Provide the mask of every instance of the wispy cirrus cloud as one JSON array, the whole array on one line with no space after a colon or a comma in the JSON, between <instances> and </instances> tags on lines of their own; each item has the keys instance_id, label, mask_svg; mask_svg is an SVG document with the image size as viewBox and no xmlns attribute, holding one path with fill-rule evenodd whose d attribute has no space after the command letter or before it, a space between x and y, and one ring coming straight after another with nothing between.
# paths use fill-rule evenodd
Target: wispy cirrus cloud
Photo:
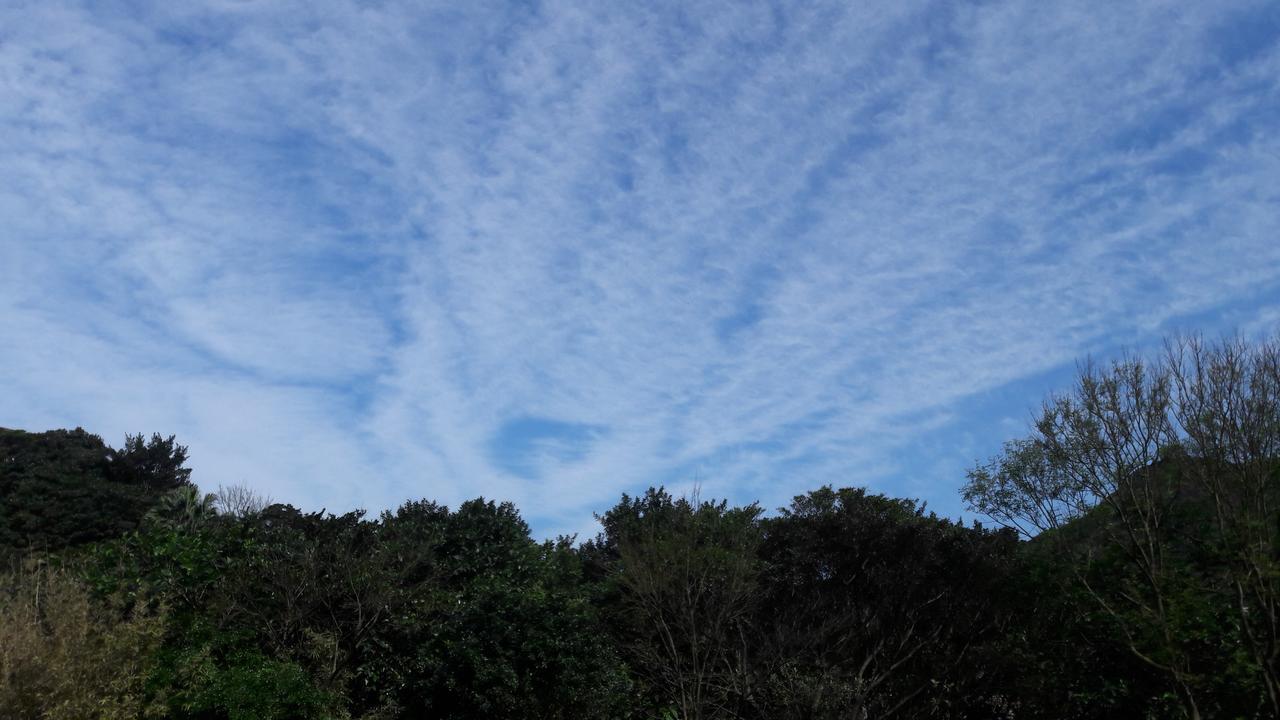
<instances>
[{"instance_id":1,"label":"wispy cirrus cloud","mask_svg":"<svg viewBox=\"0 0 1280 720\"><path fill-rule=\"evenodd\" d=\"M83 424L112 438L137 429L172 431L191 444L200 483L247 482L308 507L388 506L421 494L451 502L480 493L515 500L541 533L581 530L621 492L662 481L772 506L821 483L868 483L884 491L920 495L949 512L966 463L986 454L1077 356L1148 344L1174 329L1259 331L1280 306L1280 140L1280 15L1266 3L1175 4L891 3L652 4L630 7L567 3L422 3L158 4L122 12L68 1L0 9L0 304L0 334L12 339L0 357L0 424L37 427Z\"/></svg>"}]
</instances>

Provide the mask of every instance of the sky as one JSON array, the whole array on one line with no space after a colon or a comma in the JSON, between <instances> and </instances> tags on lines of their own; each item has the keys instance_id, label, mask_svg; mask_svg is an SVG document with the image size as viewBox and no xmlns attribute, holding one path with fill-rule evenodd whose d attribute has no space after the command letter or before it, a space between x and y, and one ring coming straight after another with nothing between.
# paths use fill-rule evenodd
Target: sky
<instances>
[{"instance_id":1,"label":"sky","mask_svg":"<svg viewBox=\"0 0 1280 720\"><path fill-rule=\"evenodd\" d=\"M1280 323L1280 6L1274 2L822 2L339 2L83 2L9 0L0 5L0 426L33 430L82 426L118 446L127 432L177 434L202 489L239 483L309 510L385 509L422 496L452 505L475 496L515 502L537 536L596 532L592 515L651 485L774 508L827 483L922 499L941 515L959 516L965 470L1022 434L1043 396L1068 387L1077 361L1154 348L1170 333L1273 335Z\"/></svg>"}]
</instances>

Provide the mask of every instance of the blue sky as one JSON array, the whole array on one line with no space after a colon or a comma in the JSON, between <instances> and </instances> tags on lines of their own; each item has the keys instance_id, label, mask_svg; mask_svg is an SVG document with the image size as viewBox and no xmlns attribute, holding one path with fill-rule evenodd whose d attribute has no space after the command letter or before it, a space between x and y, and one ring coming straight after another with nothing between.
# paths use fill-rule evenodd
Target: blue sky
<instances>
[{"instance_id":1,"label":"blue sky","mask_svg":"<svg viewBox=\"0 0 1280 720\"><path fill-rule=\"evenodd\" d=\"M820 484L867 485L955 516L965 469L1020 433L1044 393L1066 386L1077 358L1152 347L1170 332L1273 334L1280 322L1280 7L1273 2L465 2L40 2L0 6L0 425L34 430L81 425L118 444L127 431L174 433L188 445L201 487L243 483L309 509L386 508L418 496L452 503L478 495L515 501L538 533L593 532L591 514L652 483L774 507Z\"/></svg>"}]
</instances>

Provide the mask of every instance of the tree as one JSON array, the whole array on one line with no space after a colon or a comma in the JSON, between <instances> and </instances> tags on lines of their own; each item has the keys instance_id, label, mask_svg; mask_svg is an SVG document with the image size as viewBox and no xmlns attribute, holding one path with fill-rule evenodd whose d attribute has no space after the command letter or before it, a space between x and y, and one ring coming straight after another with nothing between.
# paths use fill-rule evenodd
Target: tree
<instances>
[{"instance_id":1,"label":"tree","mask_svg":"<svg viewBox=\"0 0 1280 720\"><path fill-rule=\"evenodd\" d=\"M750 700L753 633L751 622L759 566L756 552L760 539L758 505L732 509L725 503L672 497L664 489L650 489L642 498L623 497L619 504L599 518L605 530L589 553L612 555L619 606L615 617L625 656L650 689L650 699L661 705L670 700L676 717L686 720L740 717Z\"/></svg>"},{"instance_id":2,"label":"tree","mask_svg":"<svg viewBox=\"0 0 1280 720\"><path fill-rule=\"evenodd\" d=\"M109 447L98 437L78 428L37 433L0 429L0 555L23 551L55 550L121 536L134 529L158 498L166 492L187 485L190 471L184 467L187 451L171 437L163 440L157 435L148 443L139 436L127 436L125 447L117 451Z\"/></svg>"},{"instance_id":3,"label":"tree","mask_svg":"<svg viewBox=\"0 0 1280 720\"><path fill-rule=\"evenodd\" d=\"M1057 549L1077 584L1110 619L1130 653L1165 676L1186 717L1256 711L1255 689L1263 685L1272 713L1277 713L1276 653L1276 519L1273 512L1276 487L1278 388L1275 342L1254 347L1237 340L1210 347L1196 339L1170 342L1165 356L1151 360L1131 356L1104 368L1082 365L1073 392L1047 400L1031 437L1006 445L1003 455L971 471L964 493L969 507ZM1234 604L1237 619L1227 617Z\"/></svg>"},{"instance_id":4,"label":"tree","mask_svg":"<svg viewBox=\"0 0 1280 720\"><path fill-rule=\"evenodd\" d=\"M529 530L512 505L479 499L466 502L454 512L428 501L407 503L394 514L384 514L381 525L387 549L407 572L404 580L410 599L369 641L371 651L356 671L380 700L371 704L392 706L404 716L458 719L517 718L569 720L620 717L626 688L625 678L585 588L582 568L567 540L537 544L530 539Z\"/></svg>"},{"instance_id":5,"label":"tree","mask_svg":"<svg viewBox=\"0 0 1280 720\"><path fill-rule=\"evenodd\" d=\"M1280 381L1280 339L1251 345L1238 338L1210 344L1194 336L1166 344L1166 360L1178 395L1172 412L1180 428L1183 447L1194 460L1186 465L1212 510L1211 532L1228 577L1229 589L1242 637L1260 672L1272 715L1280 718L1280 514Z\"/></svg>"},{"instance_id":6,"label":"tree","mask_svg":"<svg viewBox=\"0 0 1280 720\"><path fill-rule=\"evenodd\" d=\"M192 530L201 526L217 515L217 496L213 494L201 494L196 485L186 485L174 489L161 496L146 516L150 521L180 529Z\"/></svg>"},{"instance_id":7,"label":"tree","mask_svg":"<svg viewBox=\"0 0 1280 720\"><path fill-rule=\"evenodd\" d=\"M217 511L221 514L233 517L244 518L254 517L260 514L274 503L270 496L260 493L245 485L239 484L235 484L228 486L220 486L215 494Z\"/></svg>"},{"instance_id":8,"label":"tree","mask_svg":"<svg viewBox=\"0 0 1280 720\"><path fill-rule=\"evenodd\" d=\"M140 433L136 435L126 435L124 445L119 449L108 452L109 475L113 481L134 485L140 485L151 491L163 492L176 489L190 483L191 470L185 467L188 457L187 447L177 444L174 434L166 438L155 432L149 440Z\"/></svg>"},{"instance_id":9,"label":"tree","mask_svg":"<svg viewBox=\"0 0 1280 720\"><path fill-rule=\"evenodd\" d=\"M152 703L162 708L164 718L319 718L340 716L345 699L342 684L320 670L332 662L330 637L322 632L327 623L343 623L345 616L324 613L316 595L341 596L346 588L328 578L312 575L316 562L305 543L290 542L286 533L270 534L243 521L211 515L198 522L189 507L210 508L211 499L177 490L174 512L143 524L139 530L117 540L97 545L84 557L85 573L98 595L122 597L133 608L165 607L170 621L147 683ZM362 558L356 555L347 561L357 564Z\"/></svg>"},{"instance_id":10,"label":"tree","mask_svg":"<svg viewBox=\"0 0 1280 720\"><path fill-rule=\"evenodd\" d=\"M914 502L870 494L859 488L824 488L798 497L776 517L765 520L762 583L758 620L766 680L760 683L766 699L760 718L852 718L1000 716L1000 677L988 656L984 675L966 670L1007 628L1012 612L998 601L1013 569L1016 535L965 527L928 514Z\"/></svg>"}]
</instances>

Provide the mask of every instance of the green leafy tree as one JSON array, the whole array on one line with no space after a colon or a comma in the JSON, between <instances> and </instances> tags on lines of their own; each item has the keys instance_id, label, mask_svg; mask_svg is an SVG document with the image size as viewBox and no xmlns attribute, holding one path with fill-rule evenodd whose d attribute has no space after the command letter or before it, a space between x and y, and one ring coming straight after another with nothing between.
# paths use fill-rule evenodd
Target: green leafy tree
<instances>
[{"instance_id":1,"label":"green leafy tree","mask_svg":"<svg viewBox=\"0 0 1280 720\"><path fill-rule=\"evenodd\" d=\"M85 575L99 595L121 597L134 608L165 607L169 623L146 683L150 704L162 708L162 716L176 718L330 718L345 713L343 688L317 669L331 658L317 658L315 636L305 624L285 640L272 633L304 612L319 628L319 610L311 605L301 612L291 604L309 599L303 596L274 597L284 584L278 576L285 566L263 563L262 554L272 549L293 554L293 565L308 560L297 544L286 547L274 542L281 536L263 536L257 526L211 515L200 522L187 522L192 516L180 500L169 521L159 518L123 538L97 546L83 560ZM208 497L188 496L206 507Z\"/></svg>"},{"instance_id":2,"label":"green leafy tree","mask_svg":"<svg viewBox=\"0 0 1280 720\"><path fill-rule=\"evenodd\" d=\"M148 440L140 433L136 435L126 435L124 445L120 448L109 452L107 456L110 477L117 482L133 485L139 485L151 491L163 492L180 488L190 483L191 470L185 467L188 457L187 447L178 444L175 436L163 437L156 432Z\"/></svg>"},{"instance_id":3,"label":"green leafy tree","mask_svg":"<svg viewBox=\"0 0 1280 720\"><path fill-rule=\"evenodd\" d=\"M625 695L625 679L585 588L582 567L567 541L538 544L529 539L529 530L511 505L473 500L452 513L432 503L414 502L383 516L382 527L388 548L407 571L408 604L369 640L369 649L376 649L357 670L361 683L406 716L449 718L618 718Z\"/></svg>"},{"instance_id":4,"label":"green leafy tree","mask_svg":"<svg viewBox=\"0 0 1280 720\"><path fill-rule=\"evenodd\" d=\"M761 717L792 718L999 717L1010 709L1001 687L1009 678L996 672L1000 664L991 648L1010 629L1011 607L1001 599L1015 566L1016 535L966 527L928 514L913 501L892 499L856 488L824 488L795 498L791 506L764 522L765 538L761 551L764 567L758 625L768 663L762 663ZM968 670L981 661L986 673Z\"/></svg>"},{"instance_id":5,"label":"green leafy tree","mask_svg":"<svg viewBox=\"0 0 1280 720\"><path fill-rule=\"evenodd\" d=\"M184 467L187 450L170 439L155 438L145 443L140 436L128 436L125 448L116 452L98 437L78 428L37 433L0 429L0 556L29 551L54 550L122 536L135 528L161 494L187 484L190 471Z\"/></svg>"},{"instance_id":6,"label":"green leafy tree","mask_svg":"<svg viewBox=\"0 0 1280 720\"><path fill-rule=\"evenodd\" d=\"M173 489L160 497L145 518L155 523L186 530L194 530L207 523L217 515L217 496L213 494L201 494L196 485L186 485Z\"/></svg>"},{"instance_id":7,"label":"green leafy tree","mask_svg":"<svg viewBox=\"0 0 1280 720\"><path fill-rule=\"evenodd\" d=\"M624 655L643 682L649 705L667 709L681 720L695 720L740 716L750 704L754 637L751 621L758 584L759 507L730 508L726 503L673 497L664 490L651 488L643 497L623 497L619 504L599 518L605 530L587 552L611 565L611 578L616 588L614 622Z\"/></svg>"}]
</instances>

